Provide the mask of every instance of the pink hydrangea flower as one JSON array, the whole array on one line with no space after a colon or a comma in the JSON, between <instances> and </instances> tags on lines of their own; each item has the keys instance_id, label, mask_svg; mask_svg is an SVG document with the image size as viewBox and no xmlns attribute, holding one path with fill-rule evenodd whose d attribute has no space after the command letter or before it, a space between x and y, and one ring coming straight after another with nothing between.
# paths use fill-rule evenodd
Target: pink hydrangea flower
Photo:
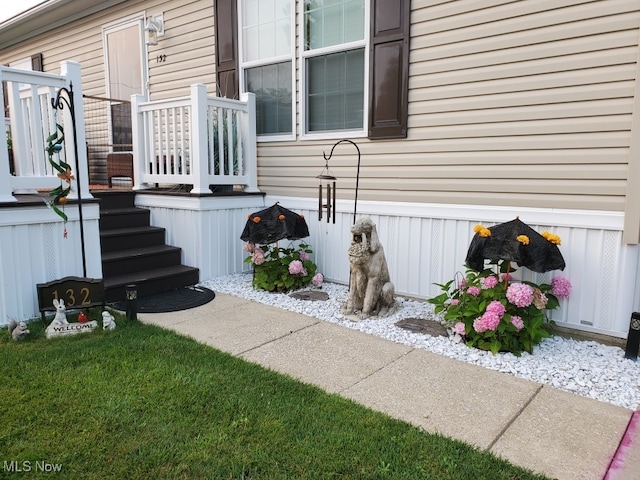
<instances>
[{"instance_id":1,"label":"pink hydrangea flower","mask_svg":"<svg viewBox=\"0 0 640 480\"><path fill-rule=\"evenodd\" d=\"M506 311L505 307L500 301L494 300L487 306L486 311L488 313L494 314L498 316L499 318L503 318L502 317Z\"/></svg>"},{"instance_id":2,"label":"pink hydrangea flower","mask_svg":"<svg viewBox=\"0 0 640 480\"><path fill-rule=\"evenodd\" d=\"M468 293L471 295L476 296L480 294L480 290L479 288L475 286L472 286L467 289L467 293Z\"/></svg>"},{"instance_id":3,"label":"pink hydrangea flower","mask_svg":"<svg viewBox=\"0 0 640 480\"><path fill-rule=\"evenodd\" d=\"M487 330L495 330L498 326L502 317L493 311L487 311L481 316L481 321L486 331Z\"/></svg>"},{"instance_id":4,"label":"pink hydrangea flower","mask_svg":"<svg viewBox=\"0 0 640 480\"><path fill-rule=\"evenodd\" d=\"M305 276L306 272L302 263L300 260L294 260L289 264L288 269L289 273L293 275L296 275L301 274Z\"/></svg>"},{"instance_id":5,"label":"pink hydrangea flower","mask_svg":"<svg viewBox=\"0 0 640 480\"><path fill-rule=\"evenodd\" d=\"M506 296L509 302L519 307L525 307L530 306L533 300L534 294L533 288L526 284L522 283L513 283L507 288Z\"/></svg>"},{"instance_id":6,"label":"pink hydrangea flower","mask_svg":"<svg viewBox=\"0 0 640 480\"><path fill-rule=\"evenodd\" d=\"M473 329L478 333L482 333L486 331L487 329L483 321L482 322L482 317L479 317L473 321Z\"/></svg>"},{"instance_id":7,"label":"pink hydrangea flower","mask_svg":"<svg viewBox=\"0 0 640 480\"><path fill-rule=\"evenodd\" d=\"M462 336L466 334L466 327L464 323L462 322L457 322L454 326L454 332L457 334Z\"/></svg>"},{"instance_id":8,"label":"pink hydrangea flower","mask_svg":"<svg viewBox=\"0 0 640 480\"><path fill-rule=\"evenodd\" d=\"M568 298L571 292L572 286L569 280L563 277L554 277L551 281L551 293L556 296L560 298Z\"/></svg>"},{"instance_id":9,"label":"pink hydrangea flower","mask_svg":"<svg viewBox=\"0 0 640 480\"><path fill-rule=\"evenodd\" d=\"M252 262L256 265L260 265L264 263L265 259L264 255L264 251L259 247L255 247L255 248L252 254Z\"/></svg>"},{"instance_id":10,"label":"pink hydrangea flower","mask_svg":"<svg viewBox=\"0 0 640 480\"><path fill-rule=\"evenodd\" d=\"M495 287L498 283L498 278L492 275L482 279L482 283L485 288L491 288Z\"/></svg>"},{"instance_id":11,"label":"pink hydrangea flower","mask_svg":"<svg viewBox=\"0 0 640 480\"><path fill-rule=\"evenodd\" d=\"M515 327L519 332L524 326L524 323L521 317L519 316L512 316L511 318L511 322Z\"/></svg>"},{"instance_id":12,"label":"pink hydrangea flower","mask_svg":"<svg viewBox=\"0 0 640 480\"><path fill-rule=\"evenodd\" d=\"M322 273L316 273L313 277L311 281L314 286L319 286L323 283L324 279Z\"/></svg>"},{"instance_id":13,"label":"pink hydrangea flower","mask_svg":"<svg viewBox=\"0 0 640 480\"><path fill-rule=\"evenodd\" d=\"M458 305L459 303L459 299L453 299L450 301L450 305L453 306Z\"/></svg>"},{"instance_id":14,"label":"pink hydrangea flower","mask_svg":"<svg viewBox=\"0 0 640 480\"><path fill-rule=\"evenodd\" d=\"M307 252L301 251L300 254L300 260L303 261L307 260L311 257L310 256Z\"/></svg>"},{"instance_id":15,"label":"pink hydrangea flower","mask_svg":"<svg viewBox=\"0 0 640 480\"><path fill-rule=\"evenodd\" d=\"M244 252L253 253L256 245L250 242L245 242L243 246L243 250Z\"/></svg>"},{"instance_id":16,"label":"pink hydrangea flower","mask_svg":"<svg viewBox=\"0 0 640 480\"><path fill-rule=\"evenodd\" d=\"M500 275L500 280L503 281L510 281L514 278L513 277L510 273L504 273Z\"/></svg>"},{"instance_id":17,"label":"pink hydrangea flower","mask_svg":"<svg viewBox=\"0 0 640 480\"><path fill-rule=\"evenodd\" d=\"M458 289L463 290L467 287L467 280L465 279L463 279L459 281L458 285Z\"/></svg>"}]
</instances>

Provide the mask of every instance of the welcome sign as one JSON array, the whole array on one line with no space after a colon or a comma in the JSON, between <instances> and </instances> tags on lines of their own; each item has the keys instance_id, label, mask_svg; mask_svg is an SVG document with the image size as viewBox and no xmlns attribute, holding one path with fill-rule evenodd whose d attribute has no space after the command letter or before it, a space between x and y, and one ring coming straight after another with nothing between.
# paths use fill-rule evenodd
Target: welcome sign
<instances>
[{"instance_id":1,"label":"welcome sign","mask_svg":"<svg viewBox=\"0 0 640 480\"><path fill-rule=\"evenodd\" d=\"M46 338L52 338L77 334L91 332L97 327L97 321L93 321L82 323L69 323L65 324L54 321L46 328Z\"/></svg>"}]
</instances>

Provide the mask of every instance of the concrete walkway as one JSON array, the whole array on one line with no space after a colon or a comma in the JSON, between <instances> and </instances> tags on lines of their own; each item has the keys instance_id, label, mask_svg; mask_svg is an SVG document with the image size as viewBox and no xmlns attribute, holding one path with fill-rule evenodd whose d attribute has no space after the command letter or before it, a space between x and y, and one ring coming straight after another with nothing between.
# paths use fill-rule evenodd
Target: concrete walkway
<instances>
[{"instance_id":1,"label":"concrete walkway","mask_svg":"<svg viewBox=\"0 0 640 480\"><path fill-rule=\"evenodd\" d=\"M515 464L563 480L591 479L628 480L640 479L640 415L626 409L469 364L295 313L216 292L216 298L204 306L179 312L138 315L141 321L170 329L203 343L353 400L361 404L423 428L489 450Z\"/></svg>"}]
</instances>

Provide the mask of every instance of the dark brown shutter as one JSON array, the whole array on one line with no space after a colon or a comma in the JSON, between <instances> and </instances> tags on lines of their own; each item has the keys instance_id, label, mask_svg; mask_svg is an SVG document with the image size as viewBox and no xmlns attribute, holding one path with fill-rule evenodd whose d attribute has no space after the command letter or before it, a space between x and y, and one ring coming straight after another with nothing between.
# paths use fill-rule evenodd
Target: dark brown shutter
<instances>
[{"instance_id":1,"label":"dark brown shutter","mask_svg":"<svg viewBox=\"0 0 640 480\"><path fill-rule=\"evenodd\" d=\"M36 54L31 57L32 69L34 71L38 71L42 72L44 71L43 66L43 57L42 53L37 53L39 54Z\"/></svg>"},{"instance_id":2,"label":"dark brown shutter","mask_svg":"<svg viewBox=\"0 0 640 480\"><path fill-rule=\"evenodd\" d=\"M2 85L3 94L4 106L4 116L8 118L9 116L9 108L8 93L7 82L3 80ZM5 66L7 65L2 65Z\"/></svg>"},{"instance_id":3,"label":"dark brown shutter","mask_svg":"<svg viewBox=\"0 0 640 480\"><path fill-rule=\"evenodd\" d=\"M215 28L216 72L217 90L219 96L236 99L239 99L239 89L237 69L237 11L236 0L216 0L214 5L215 13Z\"/></svg>"},{"instance_id":4,"label":"dark brown shutter","mask_svg":"<svg viewBox=\"0 0 640 480\"><path fill-rule=\"evenodd\" d=\"M410 0L371 0L371 10L372 14L370 36L369 121L368 136L372 139L397 138L407 138L409 57Z\"/></svg>"}]
</instances>

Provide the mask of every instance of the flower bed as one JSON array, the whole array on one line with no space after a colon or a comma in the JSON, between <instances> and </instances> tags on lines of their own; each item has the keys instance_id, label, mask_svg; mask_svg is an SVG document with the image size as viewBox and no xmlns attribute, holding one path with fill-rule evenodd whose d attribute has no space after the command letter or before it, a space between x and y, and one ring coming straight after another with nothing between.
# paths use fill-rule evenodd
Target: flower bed
<instances>
[{"instance_id":1,"label":"flower bed","mask_svg":"<svg viewBox=\"0 0 640 480\"><path fill-rule=\"evenodd\" d=\"M435 313L444 313L444 319L453 326L453 330L465 340L468 346L475 347L495 353L499 351L507 351L518 354L524 351L531 353L534 347L544 338L551 336L550 332L553 322L548 319L546 312L558 308L560 304L559 299L568 297L571 290L571 283L565 277L554 277L550 284L537 284L530 282L513 280L511 262L499 261L494 263L495 270L488 268L480 272L468 268L465 276L456 278L440 286L444 293L428 300L435 305Z\"/></svg>"},{"instance_id":2,"label":"flower bed","mask_svg":"<svg viewBox=\"0 0 640 480\"><path fill-rule=\"evenodd\" d=\"M244 251L252 254L245 258L244 262L253 264L254 270L253 287L272 292L284 292L305 287L311 283L315 286L320 286L324 280L322 274L317 272L317 266L311 259L312 251L308 244L302 243L297 247L282 248L276 245L268 245L258 246L247 241L244 245Z\"/></svg>"}]
</instances>

